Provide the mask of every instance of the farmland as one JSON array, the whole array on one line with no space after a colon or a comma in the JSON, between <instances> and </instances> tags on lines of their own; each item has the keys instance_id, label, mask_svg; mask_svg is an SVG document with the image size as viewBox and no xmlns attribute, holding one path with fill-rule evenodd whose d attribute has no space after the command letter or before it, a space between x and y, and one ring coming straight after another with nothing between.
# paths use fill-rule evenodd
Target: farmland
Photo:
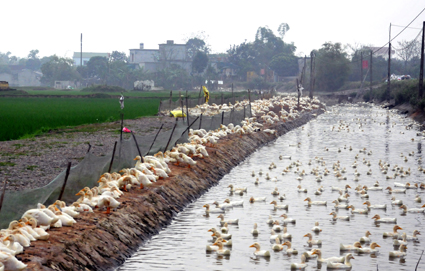
<instances>
[{"instance_id":1,"label":"farmland","mask_svg":"<svg viewBox=\"0 0 425 271\"><path fill-rule=\"evenodd\" d=\"M60 98L2 97L0 100L0 114L1 118L0 133L0 141L17 139L39 133L46 132L54 128L92 123L99 123L120 120L120 113L123 112L126 119L131 119L143 116L154 116L157 112L159 103L159 99L125 99L125 108L121 111L119 103L117 99L103 98Z\"/></svg>"}]
</instances>

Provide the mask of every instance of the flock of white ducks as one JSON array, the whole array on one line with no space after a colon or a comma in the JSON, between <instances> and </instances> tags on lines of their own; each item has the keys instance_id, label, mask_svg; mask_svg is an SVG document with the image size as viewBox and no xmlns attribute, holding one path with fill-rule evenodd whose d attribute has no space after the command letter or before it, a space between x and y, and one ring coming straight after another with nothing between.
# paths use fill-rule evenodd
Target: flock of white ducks
<instances>
[{"instance_id":1,"label":"flock of white ducks","mask_svg":"<svg viewBox=\"0 0 425 271\"><path fill-rule=\"evenodd\" d=\"M400 206L401 214L417 212L425 212L425 204L418 208L407 208L402 201L393 196L390 202L381 204L374 204L374 199L369 195L368 191L375 191L392 194L404 193L409 190L425 189L425 183L408 183L394 182L392 186L385 185L386 189L380 185L378 180L370 187L360 184L350 193L351 186L347 184L342 188L332 186L330 190L339 191L340 196L333 201L335 211L330 213L333 221L348 221L355 215L373 214L372 220L376 223L397 223L397 218L389 217L382 217L374 211L385 210L390 206ZM354 174L349 176L345 167L338 161L329 168L323 158L319 157L315 159L319 166L313 168L310 173L314 175L318 185L326 181L327 176L334 176L340 181L354 180L354 183L359 183L364 178L358 169L363 164L367 167L371 167L373 163L369 159L374 156L373 152L362 147L355 156L352 166ZM339 257L322 258L320 249L312 249L301 254L301 263L295 263L291 264L291 269L304 269L307 265L306 260L317 257L318 262L326 263L328 269L348 269L352 267L350 260L354 258L352 253ZM289 220L287 214L282 214L283 221L274 220L271 215L266 222L272 227L270 237L271 249L275 251L285 251L284 245L289 247L290 251L296 251L291 246L291 242L283 237L282 230L288 236L286 224L295 223L295 219ZM382 237L395 237L394 244L400 249L388 252L390 257L406 257L407 241L419 242L420 230L414 230L413 235L401 234L397 232L401 227L395 225L392 232L383 232ZM381 246L376 242L372 242L370 231L366 231L365 235L359 238L351 245L340 244L340 251L346 251L361 254L377 254ZM380 160L378 164L381 170L383 182L387 182L392 179L405 178L411 176L411 169L396 165L391 168L388 162ZM308 193L307 189L300 184L307 174L307 169L302 169L302 162L294 161L281 172L283 176L293 171L298 177L294 180L298 181L297 192L302 193ZM276 164L272 161L269 167L270 172L254 171L249 175L255 178L254 185L261 185L260 177L268 181L278 181L277 177L272 176L272 170L276 168ZM349 132L355 130L349 123L340 122L339 126L332 127L333 132ZM312 233L308 233L303 236L308 237L307 244L312 246L327 245L319 239L314 239ZM349 203L352 193L364 201L365 210ZM268 257L271 253L267 250L263 250L258 242L250 246L255 248L255 255ZM290 204L279 204L275 199L271 203L274 211L290 209ZM307 206L316 205L326 206L328 201L312 201L309 196L303 201L307 201ZM283 188L275 187L270 194L276 198L282 194ZM230 186L232 193L246 194L246 188L237 188ZM248 200L251 204L260 201L266 201L266 197L252 197ZM354 151L354 147L346 145L342 148L338 148L338 153L346 151ZM349 216L338 216L338 210L350 210ZM325 190L322 185L313 193L319 197ZM254 235L261 234L256 222L251 232ZM322 231L317 221L311 231L317 233ZM368 168L365 175L374 176L378 174ZM357 120L358 128L364 131L362 120ZM420 203L422 198L416 194L415 202ZM419 171L425 173L425 168L419 167ZM389 171L394 171L394 175L388 175ZM313 161L309 160L308 165L313 165ZM283 156L279 155L279 160L283 160ZM222 220L226 214L221 214ZM282 197L281 202L287 198ZM329 147L324 149L329 152ZM289 155L287 159L293 159ZM294 145L300 146L300 143Z\"/></svg>"}]
</instances>

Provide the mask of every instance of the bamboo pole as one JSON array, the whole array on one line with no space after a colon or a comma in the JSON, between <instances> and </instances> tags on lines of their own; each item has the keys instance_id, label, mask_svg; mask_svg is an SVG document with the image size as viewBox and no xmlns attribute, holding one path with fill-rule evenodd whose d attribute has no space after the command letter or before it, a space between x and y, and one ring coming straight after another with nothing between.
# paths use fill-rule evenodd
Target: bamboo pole
<instances>
[{"instance_id":1,"label":"bamboo pole","mask_svg":"<svg viewBox=\"0 0 425 271\"><path fill-rule=\"evenodd\" d=\"M201 129L202 123L202 118L203 114L201 112L200 119L199 129Z\"/></svg>"},{"instance_id":2,"label":"bamboo pole","mask_svg":"<svg viewBox=\"0 0 425 271\"><path fill-rule=\"evenodd\" d=\"M162 124L154 138L154 140L153 140L151 145L147 153L146 154L147 156L150 151L153 145L156 140L157 137L163 126L163 124Z\"/></svg>"},{"instance_id":3,"label":"bamboo pole","mask_svg":"<svg viewBox=\"0 0 425 271\"><path fill-rule=\"evenodd\" d=\"M61 189L61 190L58 200L61 200L66 186L70 171L71 166L71 162L68 162L68 164L65 177L63 185Z\"/></svg>"},{"instance_id":4,"label":"bamboo pole","mask_svg":"<svg viewBox=\"0 0 425 271\"><path fill-rule=\"evenodd\" d=\"M170 137L164 150L164 154L165 153L168 147L170 142L175 129L177 124L177 119L176 117L176 121L171 133Z\"/></svg>"},{"instance_id":5,"label":"bamboo pole","mask_svg":"<svg viewBox=\"0 0 425 271\"><path fill-rule=\"evenodd\" d=\"M117 143L117 141L115 141L112 155L108 171L109 174L111 171L112 166L115 154Z\"/></svg>"},{"instance_id":6,"label":"bamboo pole","mask_svg":"<svg viewBox=\"0 0 425 271\"><path fill-rule=\"evenodd\" d=\"M143 164L144 160L143 157L142 157L140 149L137 141L133 132L132 130L131 132L133 139L135 142L139 155L141 157L141 161Z\"/></svg>"},{"instance_id":7,"label":"bamboo pole","mask_svg":"<svg viewBox=\"0 0 425 271\"><path fill-rule=\"evenodd\" d=\"M8 180L7 181L7 177L4 181L3 189L2 194L0 200L0 210L1 212L3 202L6 189L6 185Z\"/></svg>"}]
</instances>

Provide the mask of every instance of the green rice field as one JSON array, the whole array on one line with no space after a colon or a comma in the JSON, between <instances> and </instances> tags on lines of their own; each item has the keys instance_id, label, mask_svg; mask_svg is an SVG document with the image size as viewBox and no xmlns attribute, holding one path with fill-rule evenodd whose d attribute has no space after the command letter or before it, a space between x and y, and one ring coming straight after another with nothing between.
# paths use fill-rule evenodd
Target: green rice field
<instances>
[{"instance_id":1,"label":"green rice field","mask_svg":"<svg viewBox=\"0 0 425 271\"><path fill-rule=\"evenodd\" d=\"M31 135L47 131L54 128L77 125L115 121L120 119L120 113L123 112L125 119L131 119L143 116L152 116L158 113L159 99L125 99L125 108L121 111L118 99L102 98L44 98L0 97L0 141L17 139Z\"/></svg>"}]
</instances>

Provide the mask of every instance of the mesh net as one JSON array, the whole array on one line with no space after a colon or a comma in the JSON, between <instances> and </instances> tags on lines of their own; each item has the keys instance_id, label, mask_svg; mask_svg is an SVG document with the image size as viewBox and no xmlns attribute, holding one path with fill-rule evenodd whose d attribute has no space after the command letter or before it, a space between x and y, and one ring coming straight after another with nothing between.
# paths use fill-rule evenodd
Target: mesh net
<instances>
[{"instance_id":1,"label":"mesh net","mask_svg":"<svg viewBox=\"0 0 425 271\"><path fill-rule=\"evenodd\" d=\"M84 187L91 187L96 186L99 178L102 174L109 171L111 165L111 172L117 172L124 168L133 167L135 163L134 159L139 153L143 156L148 154L152 155L160 151L169 150L178 143L187 142L189 125L193 129L198 129L213 130L219 128L221 123L228 125L229 123L240 124L243 119L251 116L249 103L246 105L240 106L239 110L233 109L222 112L213 116L197 115L189 115L189 122L187 118L177 120L173 129L166 131L161 131L155 140L155 135L143 136L139 136L135 135L128 140L118 141L115 150L112 166L111 162L113 155L113 151L105 155L100 157L87 153L83 160L77 165L71 168L69 174L64 192L61 199L70 204L79 198L75 194ZM20 218L27 209L36 208L38 202L46 205L51 204L59 198L65 179L66 173L66 169L47 185L37 189L18 191L6 191L0 215L0 227L3 228L7 227L10 221Z\"/></svg>"}]
</instances>

